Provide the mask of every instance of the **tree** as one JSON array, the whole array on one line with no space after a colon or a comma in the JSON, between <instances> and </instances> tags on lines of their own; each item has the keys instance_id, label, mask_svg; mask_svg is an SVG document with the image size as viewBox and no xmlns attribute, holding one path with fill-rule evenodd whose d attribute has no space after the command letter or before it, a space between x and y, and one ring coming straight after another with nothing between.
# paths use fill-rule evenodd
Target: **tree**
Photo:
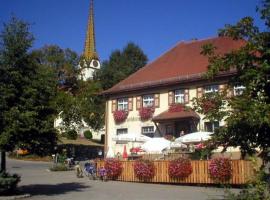
<instances>
[{"instance_id":1,"label":"tree","mask_svg":"<svg viewBox=\"0 0 270 200\"><path fill-rule=\"evenodd\" d=\"M215 47L210 44L203 47L202 54L208 56L210 64L206 77L210 79L214 78L219 72L224 71L235 70L236 76L230 80L228 89L233 89L233 85L238 84L244 85L245 89L242 95L237 96L227 99L227 103L230 109L226 113L225 118L226 122L226 126L220 128L215 131L214 140L217 144L223 144L226 150L226 146L240 146L243 155L254 153L256 148L260 148L263 159L266 159L266 155L270 147L270 71L270 35L269 31L270 25L270 0L263 0L258 10L261 14L261 18L265 23L265 30L260 30L254 23L252 17L246 17L242 19L235 25L225 25L225 28L219 31L219 36L228 36L234 39L242 39L246 40L246 44L239 49L224 55L219 55L215 53ZM213 119L213 112L203 112L198 109L197 110L206 115L206 118ZM218 109L215 114L218 116L225 109ZM198 106L199 100L194 103Z\"/></svg>"},{"instance_id":2,"label":"tree","mask_svg":"<svg viewBox=\"0 0 270 200\"><path fill-rule=\"evenodd\" d=\"M8 24L4 24L0 37L0 149L2 153L2 158L4 158L4 152L13 150L17 147L21 147L26 149L33 153L43 155L49 152L53 148L56 143L57 137L55 129L53 127L53 118L55 111L51 103L56 93L56 80L53 72L36 62L36 57L28 51L31 47L34 39L33 35L29 31L29 25L26 23L13 17ZM1 170L5 172L5 159L2 159Z\"/></svg>"},{"instance_id":3,"label":"tree","mask_svg":"<svg viewBox=\"0 0 270 200\"><path fill-rule=\"evenodd\" d=\"M139 47L133 43L128 43L124 48L122 51L118 50L113 51L111 55L110 56L109 60L103 62L102 67L97 73L96 75L96 79L100 80L102 85L102 88L105 90L110 88L117 83L126 78L130 75L135 72L142 67L147 63L147 57Z\"/></svg>"}]
</instances>

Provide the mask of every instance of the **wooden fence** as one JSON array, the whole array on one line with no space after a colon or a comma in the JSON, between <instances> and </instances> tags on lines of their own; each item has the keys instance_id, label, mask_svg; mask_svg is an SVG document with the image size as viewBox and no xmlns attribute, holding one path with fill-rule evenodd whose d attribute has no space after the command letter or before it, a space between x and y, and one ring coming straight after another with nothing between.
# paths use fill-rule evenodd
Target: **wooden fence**
<instances>
[{"instance_id":1,"label":"wooden fence","mask_svg":"<svg viewBox=\"0 0 270 200\"><path fill-rule=\"evenodd\" d=\"M156 169L156 172L154 178L148 182L159 183L173 183L196 184L212 184L216 182L210 177L208 170L209 161L201 161L203 160L195 161L191 161L191 163L193 170L192 174L188 177L184 179L173 179L169 177L168 173L168 169L169 161L165 160L158 161L153 161ZM232 177L227 183L236 185L248 183L247 182L253 175L253 170L252 165L250 161L238 160L231 160L232 168ZM116 179L120 181L135 182L144 182L135 177L134 170L133 166L135 161L121 161L123 168L122 174ZM104 161L99 161L97 164L97 168L104 166Z\"/></svg>"}]
</instances>

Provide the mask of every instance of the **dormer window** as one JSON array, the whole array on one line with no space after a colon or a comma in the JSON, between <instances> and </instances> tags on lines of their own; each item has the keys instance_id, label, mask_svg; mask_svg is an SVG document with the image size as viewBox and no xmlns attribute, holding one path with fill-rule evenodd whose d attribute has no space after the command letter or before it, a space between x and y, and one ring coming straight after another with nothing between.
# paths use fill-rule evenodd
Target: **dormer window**
<instances>
[{"instance_id":1,"label":"dormer window","mask_svg":"<svg viewBox=\"0 0 270 200\"><path fill-rule=\"evenodd\" d=\"M154 95L144 95L143 98L143 107L153 107L154 105Z\"/></svg>"},{"instance_id":2,"label":"dormer window","mask_svg":"<svg viewBox=\"0 0 270 200\"><path fill-rule=\"evenodd\" d=\"M121 98L117 100L117 109L119 110L123 110L127 111L128 109L128 98Z\"/></svg>"}]
</instances>

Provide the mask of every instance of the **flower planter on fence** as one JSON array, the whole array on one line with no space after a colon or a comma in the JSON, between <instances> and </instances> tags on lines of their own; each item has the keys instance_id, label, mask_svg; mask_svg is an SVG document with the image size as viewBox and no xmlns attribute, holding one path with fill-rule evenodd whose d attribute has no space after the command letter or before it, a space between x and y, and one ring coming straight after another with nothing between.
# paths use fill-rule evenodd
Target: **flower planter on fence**
<instances>
[{"instance_id":1,"label":"flower planter on fence","mask_svg":"<svg viewBox=\"0 0 270 200\"><path fill-rule=\"evenodd\" d=\"M164 160L159 161L153 161L155 169L155 176L151 179L147 180L147 182L158 183L174 183L197 184L213 184L218 183L211 176L209 172L210 161L204 160L191 160L192 172L188 177L181 179L176 179L169 176L168 169L170 161ZM231 171L232 173L230 179L225 182L231 184L238 185L247 183L248 181L254 174L252 165L251 161L239 160L230 160L231 166ZM122 172L116 180L122 181L135 182L145 182L145 180L141 180L135 176L134 165L135 161L121 161L123 169ZM97 161L97 168L104 166L104 161Z\"/></svg>"}]
</instances>

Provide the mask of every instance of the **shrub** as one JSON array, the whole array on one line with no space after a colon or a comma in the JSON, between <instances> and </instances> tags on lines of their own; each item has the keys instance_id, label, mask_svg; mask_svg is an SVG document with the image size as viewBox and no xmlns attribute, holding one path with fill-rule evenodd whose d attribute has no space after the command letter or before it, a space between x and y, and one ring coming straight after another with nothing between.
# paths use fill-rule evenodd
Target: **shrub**
<instances>
[{"instance_id":1,"label":"shrub","mask_svg":"<svg viewBox=\"0 0 270 200\"><path fill-rule=\"evenodd\" d=\"M141 120L147 120L151 118L152 118L153 114L155 110L155 108L153 107L142 107L139 111L139 113Z\"/></svg>"},{"instance_id":2,"label":"shrub","mask_svg":"<svg viewBox=\"0 0 270 200\"><path fill-rule=\"evenodd\" d=\"M0 175L0 194L9 194L13 193L16 188L17 188L17 184L18 184L20 180L20 176L19 176L16 174L11 175L5 172L1 172Z\"/></svg>"},{"instance_id":3,"label":"shrub","mask_svg":"<svg viewBox=\"0 0 270 200\"><path fill-rule=\"evenodd\" d=\"M125 121L128 115L128 112L124 110L117 110L113 112L114 119L116 123L121 123Z\"/></svg>"},{"instance_id":4,"label":"shrub","mask_svg":"<svg viewBox=\"0 0 270 200\"><path fill-rule=\"evenodd\" d=\"M134 164L134 172L136 177L141 180L146 181L153 178L155 175L155 167L153 162L148 160L144 160L140 159L142 160L137 160Z\"/></svg>"},{"instance_id":5,"label":"shrub","mask_svg":"<svg viewBox=\"0 0 270 200\"><path fill-rule=\"evenodd\" d=\"M104 166L106 170L107 174L107 176L108 178L113 180L118 178L121 174L123 169L122 164L118 159L110 158L111 159L106 159L105 162Z\"/></svg>"},{"instance_id":6,"label":"shrub","mask_svg":"<svg viewBox=\"0 0 270 200\"><path fill-rule=\"evenodd\" d=\"M66 138L72 140L76 140L78 136L77 132L75 132L77 131L73 129L68 131L65 133Z\"/></svg>"},{"instance_id":7,"label":"shrub","mask_svg":"<svg viewBox=\"0 0 270 200\"><path fill-rule=\"evenodd\" d=\"M65 164L61 163L60 164L56 164L51 167L50 170L51 171L66 171L70 170Z\"/></svg>"},{"instance_id":8,"label":"shrub","mask_svg":"<svg viewBox=\"0 0 270 200\"><path fill-rule=\"evenodd\" d=\"M185 178L189 176L192 172L192 168L190 160L186 158L179 158L174 160L173 160L169 162L168 173L171 178Z\"/></svg>"},{"instance_id":9,"label":"shrub","mask_svg":"<svg viewBox=\"0 0 270 200\"><path fill-rule=\"evenodd\" d=\"M232 169L230 160L227 158L215 158L211 160L209 166L209 171L211 178L215 180L217 182L221 182L228 181L231 177L232 173Z\"/></svg>"},{"instance_id":10,"label":"shrub","mask_svg":"<svg viewBox=\"0 0 270 200\"><path fill-rule=\"evenodd\" d=\"M85 130L87 131L83 131L85 132L83 133L85 138L89 139L90 140L91 140L93 136L91 131L89 130Z\"/></svg>"}]
</instances>

